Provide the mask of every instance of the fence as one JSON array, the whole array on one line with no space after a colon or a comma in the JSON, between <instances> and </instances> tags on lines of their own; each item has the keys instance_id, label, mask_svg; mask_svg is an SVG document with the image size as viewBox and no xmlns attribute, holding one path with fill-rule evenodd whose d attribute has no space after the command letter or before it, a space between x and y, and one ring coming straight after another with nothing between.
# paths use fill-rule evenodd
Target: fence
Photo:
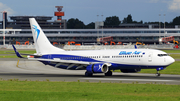
<instances>
[{"instance_id":1,"label":"fence","mask_svg":"<svg viewBox=\"0 0 180 101\"><path fill-rule=\"evenodd\" d=\"M13 45L18 49L35 49L35 46L33 45ZM12 45L7 45L3 46L5 45L0 45L0 49L13 49Z\"/></svg>"},{"instance_id":2,"label":"fence","mask_svg":"<svg viewBox=\"0 0 180 101\"><path fill-rule=\"evenodd\" d=\"M85 46L87 45L82 46L84 45L80 46L70 45L65 45L64 48L66 50L94 50L109 49L133 49L136 47L133 45L91 45ZM150 49L173 49L174 45L137 45L137 48L141 49L139 48Z\"/></svg>"},{"instance_id":3,"label":"fence","mask_svg":"<svg viewBox=\"0 0 180 101\"><path fill-rule=\"evenodd\" d=\"M79 46L71 45L65 45L64 47L60 46L58 46L56 47L63 48L65 50L95 50L110 49L133 49L136 47L133 45L83 45ZM174 45L172 44L168 45L164 44L165 45L137 45L137 48L141 49L139 48L158 49L173 49ZM35 49L35 46L33 45L16 45L14 46L18 49ZM5 45L5 47L2 45L0 45L0 49L13 49L12 45Z\"/></svg>"}]
</instances>

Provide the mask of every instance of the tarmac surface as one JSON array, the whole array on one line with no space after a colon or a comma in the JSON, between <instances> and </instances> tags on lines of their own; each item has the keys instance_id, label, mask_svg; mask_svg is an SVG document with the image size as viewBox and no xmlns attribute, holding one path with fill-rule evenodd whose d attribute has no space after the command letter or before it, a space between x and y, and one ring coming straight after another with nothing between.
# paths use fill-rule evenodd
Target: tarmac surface
<instances>
[{"instance_id":1,"label":"tarmac surface","mask_svg":"<svg viewBox=\"0 0 180 101\"><path fill-rule=\"evenodd\" d=\"M22 59L20 59L19 64L17 64L18 59L16 57L15 59L1 58L0 61L0 79L3 80L15 79L22 80L29 80L34 81L38 80L39 81L69 81L92 82L108 82L127 83L151 83L156 84L154 83L161 84L171 84L180 85L180 75L169 75L161 74L161 76L160 77L156 77L155 74L151 74L133 73L121 73L113 72L113 76L104 76L104 74L94 74L93 77L86 77L84 76L85 72L85 70L67 70L56 68L42 64L41 62L35 61L29 61Z\"/></svg>"}]
</instances>

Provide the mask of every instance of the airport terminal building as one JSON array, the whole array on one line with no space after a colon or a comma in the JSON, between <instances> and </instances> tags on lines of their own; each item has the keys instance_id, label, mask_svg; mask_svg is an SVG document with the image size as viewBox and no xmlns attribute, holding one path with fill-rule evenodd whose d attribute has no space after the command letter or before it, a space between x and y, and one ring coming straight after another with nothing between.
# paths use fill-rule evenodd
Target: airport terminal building
<instances>
[{"instance_id":1,"label":"airport terminal building","mask_svg":"<svg viewBox=\"0 0 180 101\"><path fill-rule=\"evenodd\" d=\"M77 43L83 44L84 43L96 43L98 37L106 37L110 36L112 37L114 42L116 43L120 42L125 43L130 43L128 42L136 43L137 41L149 44L159 43L159 37L170 36L174 36L174 39L178 41L180 41L180 29L177 29L174 28L170 29L165 29L165 33L164 34L164 29L123 29L103 29L103 32L102 29L43 29L48 38L52 43L55 42L59 43L60 44L64 44L68 42L69 41L73 41ZM17 41L21 43L22 44L27 41L30 41L31 44L33 41L31 29L11 29L8 31L6 31L6 37L5 35L6 44L13 44ZM0 44L2 45L3 36L2 31L3 33L3 29L0 29L1 34L0 35Z\"/></svg>"},{"instance_id":2,"label":"airport terminal building","mask_svg":"<svg viewBox=\"0 0 180 101\"><path fill-rule=\"evenodd\" d=\"M19 44L23 44L28 41L29 41L30 44L33 44L32 32L31 31L29 22L29 18L30 18L34 17L37 21L47 36L51 43L64 44L65 44L69 41L73 41L76 43L80 44L93 43L97 43L97 38L106 37L110 37L114 40L110 40L116 43L120 42L125 43L136 43L137 41L142 43L149 44L155 44L153 43L159 44L159 38L171 36L174 36L174 40L179 41L180 41L180 29L178 26L174 26L174 28L162 28L156 27L159 25L131 24L127 24L121 25L117 28L104 28L100 27L96 29L67 29L66 26L66 20L61 19L61 21L51 21L52 17L48 16L10 16L11 21L7 21L5 25L6 25L5 38L5 43L8 44ZM0 45L3 45L3 31L5 30L1 29L0 30ZM3 24L3 21L0 22L0 27L2 28Z\"/></svg>"}]
</instances>

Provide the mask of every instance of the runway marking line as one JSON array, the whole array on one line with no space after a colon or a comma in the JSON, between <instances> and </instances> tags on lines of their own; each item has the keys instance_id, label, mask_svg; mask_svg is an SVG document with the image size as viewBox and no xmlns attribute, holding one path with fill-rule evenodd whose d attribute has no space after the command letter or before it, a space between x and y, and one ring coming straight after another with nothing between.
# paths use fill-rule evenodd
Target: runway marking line
<instances>
[{"instance_id":1,"label":"runway marking line","mask_svg":"<svg viewBox=\"0 0 180 101\"><path fill-rule=\"evenodd\" d=\"M109 78L79 78L82 79L95 80L108 80L121 81L121 80L124 81L156 81L165 82L176 81L174 80L158 80L148 79L150 80L144 79L115 79L111 78L113 79Z\"/></svg>"}]
</instances>

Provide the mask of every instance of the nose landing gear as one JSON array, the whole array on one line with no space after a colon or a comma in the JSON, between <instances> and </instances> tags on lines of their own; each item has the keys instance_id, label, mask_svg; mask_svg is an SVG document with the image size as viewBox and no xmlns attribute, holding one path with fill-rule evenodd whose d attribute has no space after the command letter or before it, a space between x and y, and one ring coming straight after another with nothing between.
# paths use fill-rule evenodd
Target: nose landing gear
<instances>
[{"instance_id":1,"label":"nose landing gear","mask_svg":"<svg viewBox=\"0 0 180 101\"><path fill-rule=\"evenodd\" d=\"M157 73L155 75L158 77L161 75L158 70Z\"/></svg>"},{"instance_id":2,"label":"nose landing gear","mask_svg":"<svg viewBox=\"0 0 180 101\"><path fill-rule=\"evenodd\" d=\"M156 68L157 72L155 75L158 77L162 74L159 73L159 71L166 69L163 67L159 67L161 68Z\"/></svg>"}]
</instances>

